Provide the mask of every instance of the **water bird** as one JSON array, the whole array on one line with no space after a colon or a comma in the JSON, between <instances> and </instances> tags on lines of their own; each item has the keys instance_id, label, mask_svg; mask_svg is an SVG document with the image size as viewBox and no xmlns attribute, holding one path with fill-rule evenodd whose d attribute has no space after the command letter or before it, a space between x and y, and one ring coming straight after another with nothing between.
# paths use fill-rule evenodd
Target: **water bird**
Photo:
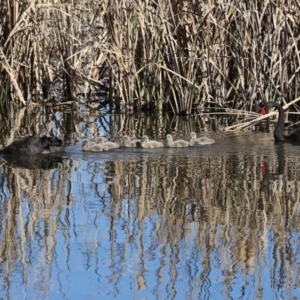
<instances>
[{"instance_id":1,"label":"water bird","mask_svg":"<svg viewBox=\"0 0 300 300\"><path fill-rule=\"evenodd\" d=\"M148 149L161 148L164 146L162 142L160 142L153 140L149 140L148 136L144 135L143 134L141 146L144 148Z\"/></svg>"},{"instance_id":2,"label":"water bird","mask_svg":"<svg viewBox=\"0 0 300 300\"><path fill-rule=\"evenodd\" d=\"M140 147L141 145L141 140L139 139L130 140L130 137L126 135L124 135L123 138L123 143L125 147Z\"/></svg>"},{"instance_id":3,"label":"water bird","mask_svg":"<svg viewBox=\"0 0 300 300\"><path fill-rule=\"evenodd\" d=\"M33 136L26 136L15 139L11 144L0 150L0 155L27 155L42 154L46 154L65 150L62 146L62 140L56 137L49 137L45 136L41 137Z\"/></svg>"},{"instance_id":4,"label":"water bird","mask_svg":"<svg viewBox=\"0 0 300 300\"><path fill-rule=\"evenodd\" d=\"M282 132L284 131L285 115L284 111L282 107L279 103L275 102L266 102L264 104L267 109L268 110L273 107L277 109L278 111L278 119L277 123L275 127L274 134L275 141L284 142L289 142L300 141L300 128L288 135L286 135Z\"/></svg>"},{"instance_id":5,"label":"water bird","mask_svg":"<svg viewBox=\"0 0 300 300\"><path fill-rule=\"evenodd\" d=\"M64 146L52 146L48 149L46 149L41 152L41 154L48 154L62 152L66 149L65 148Z\"/></svg>"},{"instance_id":6,"label":"water bird","mask_svg":"<svg viewBox=\"0 0 300 300\"><path fill-rule=\"evenodd\" d=\"M104 143L104 139L101 137L99 139L98 137L97 144L102 146L103 147L103 151L107 151L111 149L118 148L121 146L118 143L109 141L105 142Z\"/></svg>"},{"instance_id":7,"label":"water bird","mask_svg":"<svg viewBox=\"0 0 300 300\"><path fill-rule=\"evenodd\" d=\"M103 146L102 146L99 144L94 143L90 143L90 141L88 140L84 140L82 144L83 151L88 152L99 152L103 151Z\"/></svg>"},{"instance_id":8,"label":"water bird","mask_svg":"<svg viewBox=\"0 0 300 300\"><path fill-rule=\"evenodd\" d=\"M215 140L207 137L203 137L197 138L197 137L195 132L191 132L190 135L189 145L191 146L198 145L204 145L211 144L215 143Z\"/></svg>"},{"instance_id":9,"label":"water bird","mask_svg":"<svg viewBox=\"0 0 300 300\"><path fill-rule=\"evenodd\" d=\"M50 147L42 151L42 154L48 154L62 152L65 150L65 146L63 144L62 140L56 137L52 137L51 145Z\"/></svg>"},{"instance_id":10,"label":"water bird","mask_svg":"<svg viewBox=\"0 0 300 300\"><path fill-rule=\"evenodd\" d=\"M168 147L178 147L182 148L183 147L187 147L189 146L189 142L188 142L184 140L179 140L173 141L173 138L171 134L167 134L167 143Z\"/></svg>"}]
</instances>

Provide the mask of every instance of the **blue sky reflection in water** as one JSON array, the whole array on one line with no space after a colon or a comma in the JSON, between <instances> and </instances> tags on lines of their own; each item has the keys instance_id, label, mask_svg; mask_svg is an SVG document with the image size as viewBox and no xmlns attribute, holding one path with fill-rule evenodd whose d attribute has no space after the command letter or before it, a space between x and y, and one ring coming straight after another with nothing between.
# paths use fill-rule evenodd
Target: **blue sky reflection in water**
<instances>
[{"instance_id":1,"label":"blue sky reflection in water","mask_svg":"<svg viewBox=\"0 0 300 300\"><path fill-rule=\"evenodd\" d=\"M300 230L299 207L299 146L291 145L275 146L271 134L254 133L250 136L228 137L215 136L217 143L210 146L187 149L136 150L120 149L105 153L82 153L80 148L71 147L53 168L30 169L20 166L14 161L8 162L3 161L0 167L1 180L0 217L1 225L0 298L5 299L219 299L285 299L300 298L299 281L300 259L299 234Z\"/></svg>"}]
</instances>

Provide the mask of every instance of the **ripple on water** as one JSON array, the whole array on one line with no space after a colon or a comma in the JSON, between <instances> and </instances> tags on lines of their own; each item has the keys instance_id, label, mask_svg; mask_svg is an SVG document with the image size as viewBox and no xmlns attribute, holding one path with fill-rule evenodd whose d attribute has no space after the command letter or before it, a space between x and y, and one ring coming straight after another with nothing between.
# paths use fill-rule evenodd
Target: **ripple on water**
<instances>
[{"instance_id":1,"label":"ripple on water","mask_svg":"<svg viewBox=\"0 0 300 300\"><path fill-rule=\"evenodd\" d=\"M299 202L299 145L274 145L272 134L254 133L236 136L211 133L210 137L216 140L215 144L184 149L135 149L121 148L99 153L83 153L78 146L68 147L58 164L48 169L31 169L26 165L17 165L12 161L1 161L0 168L2 187L0 192L1 250L0 298L47 298L51 297L75 299L87 297L108 299L141 298L195 299L248 298L300 298L298 286L300 253L299 248L300 233Z\"/></svg>"}]
</instances>

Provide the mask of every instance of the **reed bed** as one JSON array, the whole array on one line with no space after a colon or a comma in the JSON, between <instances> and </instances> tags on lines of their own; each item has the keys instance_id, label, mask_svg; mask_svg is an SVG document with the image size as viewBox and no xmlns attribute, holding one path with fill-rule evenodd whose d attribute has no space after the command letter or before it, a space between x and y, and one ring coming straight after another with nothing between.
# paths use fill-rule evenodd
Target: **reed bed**
<instances>
[{"instance_id":1,"label":"reed bed","mask_svg":"<svg viewBox=\"0 0 300 300\"><path fill-rule=\"evenodd\" d=\"M9 85L9 93L1 93L1 101L6 97L22 105L58 103L70 101L82 104L89 102L94 95L93 100L110 109L120 105L119 100L128 112L135 110L144 110L157 113L170 111L176 114L187 115L208 109L255 111L257 99L274 100L280 97L286 104L299 97L298 85L300 60L299 51L299 4L296 0L277 1L206 1L142 0L128 1L123 0L83 1L37 0L39 1L4 1L0 12L3 23L0 35L1 44L0 53L1 86L3 91Z\"/></svg>"}]
</instances>

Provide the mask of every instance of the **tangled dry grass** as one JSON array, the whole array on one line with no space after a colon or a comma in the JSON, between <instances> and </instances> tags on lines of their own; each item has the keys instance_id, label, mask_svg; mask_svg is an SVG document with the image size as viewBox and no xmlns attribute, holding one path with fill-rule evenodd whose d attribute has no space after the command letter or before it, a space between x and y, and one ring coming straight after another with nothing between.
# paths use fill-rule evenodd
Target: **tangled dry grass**
<instances>
[{"instance_id":1,"label":"tangled dry grass","mask_svg":"<svg viewBox=\"0 0 300 300\"><path fill-rule=\"evenodd\" d=\"M208 108L253 111L259 98L271 101L280 97L286 104L299 96L298 86L300 62L299 44L299 2L294 0L274 1L234 1L230 0L212 1L139 0L67 1L56 0L20 1L2 1L0 8L2 22L0 34L0 72L2 89L7 91L13 101L17 101L25 105L29 102L42 103L49 101L87 101L92 93L105 92L105 104L112 108L117 98L122 100L127 111L143 109L157 112L171 111L177 114L187 115Z\"/></svg>"}]
</instances>

